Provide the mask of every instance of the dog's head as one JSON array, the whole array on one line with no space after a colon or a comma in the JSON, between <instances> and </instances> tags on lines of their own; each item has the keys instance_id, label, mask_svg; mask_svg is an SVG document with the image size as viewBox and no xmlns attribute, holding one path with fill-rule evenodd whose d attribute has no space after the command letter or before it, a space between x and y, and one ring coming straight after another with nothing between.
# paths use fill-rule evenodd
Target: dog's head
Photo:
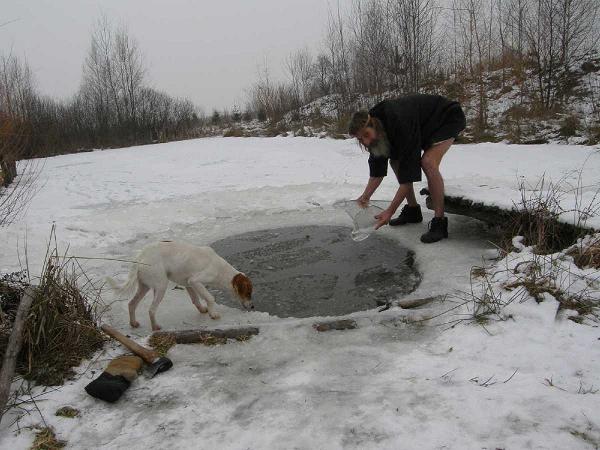
<instances>
[{"instance_id":1,"label":"dog's head","mask_svg":"<svg viewBox=\"0 0 600 450\"><path fill-rule=\"evenodd\" d=\"M252 302L252 296L253 286L251 281L245 274L239 273L232 280L232 285L234 293L238 296L240 302L245 309L248 310L254 309L254 306Z\"/></svg>"}]
</instances>

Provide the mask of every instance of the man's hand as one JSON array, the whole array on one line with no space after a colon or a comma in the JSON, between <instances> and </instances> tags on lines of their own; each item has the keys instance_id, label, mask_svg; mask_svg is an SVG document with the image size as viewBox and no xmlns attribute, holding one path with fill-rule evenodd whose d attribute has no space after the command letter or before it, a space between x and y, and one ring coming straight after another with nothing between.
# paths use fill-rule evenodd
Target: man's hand
<instances>
[{"instance_id":1,"label":"man's hand","mask_svg":"<svg viewBox=\"0 0 600 450\"><path fill-rule=\"evenodd\" d=\"M375 226L375 231L383 226L388 224L392 217L393 213L387 209L381 213L375 216L375 217L378 221L376 225Z\"/></svg>"},{"instance_id":2,"label":"man's hand","mask_svg":"<svg viewBox=\"0 0 600 450\"><path fill-rule=\"evenodd\" d=\"M383 177L370 177L366 187L364 191L360 197L356 201L360 207L365 208L369 206L370 199L373 194L377 189L383 180Z\"/></svg>"}]
</instances>

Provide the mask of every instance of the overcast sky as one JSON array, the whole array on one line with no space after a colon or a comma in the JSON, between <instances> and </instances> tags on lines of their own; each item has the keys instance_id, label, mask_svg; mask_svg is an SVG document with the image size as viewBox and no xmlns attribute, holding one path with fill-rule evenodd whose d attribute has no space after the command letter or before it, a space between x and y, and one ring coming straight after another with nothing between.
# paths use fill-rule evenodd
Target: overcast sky
<instances>
[{"instance_id":1,"label":"overcast sky","mask_svg":"<svg viewBox=\"0 0 600 450\"><path fill-rule=\"evenodd\" d=\"M142 49L147 67L149 84L172 95L188 97L208 113L214 108L230 107L235 101L243 106L244 90L255 80L258 66L266 60L275 77L283 76L281 69L284 60L291 51L302 47L317 48L323 41L328 9L328 0L160 0L1 0L0 24L16 20L0 28L0 52L13 54L27 58L41 93L61 98L75 94L80 82L82 64L89 46L91 31L99 16L104 12L113 22L125 24Z\"/></svg>"}]
</instances>

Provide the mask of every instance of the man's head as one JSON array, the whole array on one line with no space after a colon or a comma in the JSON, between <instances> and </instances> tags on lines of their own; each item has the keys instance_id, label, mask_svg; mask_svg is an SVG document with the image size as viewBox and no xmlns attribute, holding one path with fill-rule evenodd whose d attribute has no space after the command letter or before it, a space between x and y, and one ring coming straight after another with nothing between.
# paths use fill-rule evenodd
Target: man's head
<instances>
[{"instance_id":1,"label":"man's head","mask_svg":"<svg viewBox=\"0 0 600 450\"><path fill-rule=\"evenodd\" d=\"M389 156L390 148L388 139L380 121L376 118L369 115L367 111L356 111L353 115L349 124L348 129L350 135L357 138L360 144L372 154L376 156Z\"/></svg>"},{"instance_id":2,"label":"man's head","mask_svg":"<svg viewBox=\"0 0 600 450\"><path fill-rule=\"evenodd\" d=\"M351 136L356 137L360 144L365 147L368 148L378 140L378 132L375 125L375 119L370 117L367 111L358 111L353 114L348 127L348 131Z\"/></svg>"}]
</instances>

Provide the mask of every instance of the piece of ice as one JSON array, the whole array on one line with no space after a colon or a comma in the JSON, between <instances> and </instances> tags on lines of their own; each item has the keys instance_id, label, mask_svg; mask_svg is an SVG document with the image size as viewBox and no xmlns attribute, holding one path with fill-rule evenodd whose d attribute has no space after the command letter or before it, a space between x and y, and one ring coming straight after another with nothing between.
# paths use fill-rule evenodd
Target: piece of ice
<instances>
[{"instance_id":1,"label":"piece of ice","mask_svg":"<svg viewBox=\"0 0 600 450\"><path fill-rule=\"evenodd\" d=\"M381 213L385 208L386 202L380 201L371 201L368 206L364 207L354 200L337 201L333 206L336 208L342 209L349 215L353 222L353 229L351 233L351 236L354 241L359 242L368 238L375 230L375 226L377 223L375 216Z\"/></svg>"}]
</instances>

